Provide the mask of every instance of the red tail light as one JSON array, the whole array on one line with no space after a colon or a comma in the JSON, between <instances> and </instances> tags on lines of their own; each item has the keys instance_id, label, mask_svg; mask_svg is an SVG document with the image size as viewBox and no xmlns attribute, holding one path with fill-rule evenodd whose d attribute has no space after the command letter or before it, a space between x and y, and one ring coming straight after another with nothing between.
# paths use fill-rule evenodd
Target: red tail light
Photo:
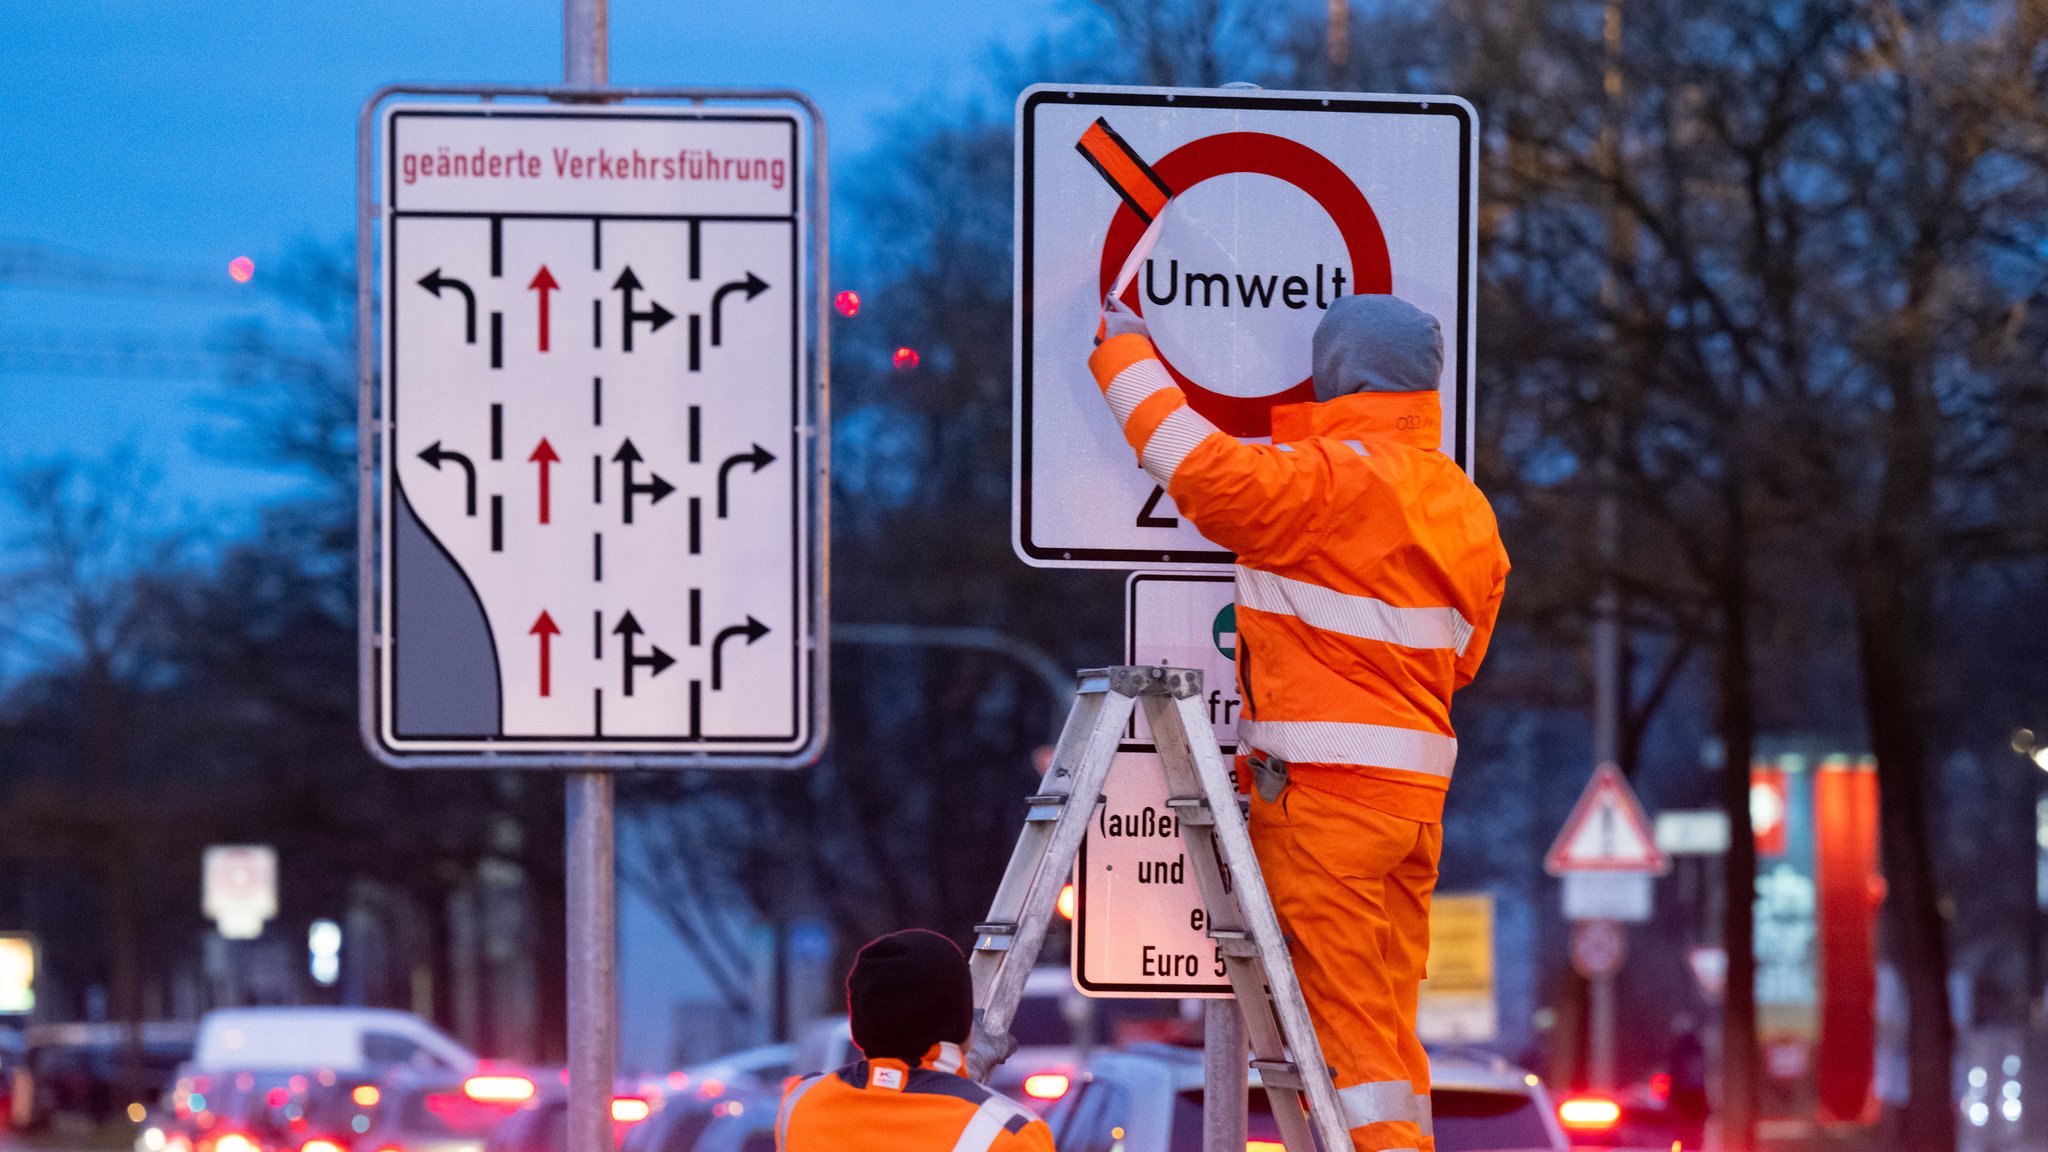
<instances>
[{"instance_id":1,"label":"red tail light","mask_svg":"<svg viewBox=\"0 0 2048 1152\"><path fill-rule=\"evenodd\" d=\"M346 1152L337 1141L323 1138L314 1138L303 1143L300 1148L300 1152Z\"/></svg>"},{"instance_id":2,"label":"red tail light","mask_svg":"<svg viewBox=\"0 0 2048 1152\"><path fill-rule=\"evenodd\" d=\"M1597 1132L1610 1130L1617 1125L1621 1117L1620 1105L1611 1099L1594 1096L1577 1096L1565 1100L1558 1107L1558 1116L1561 1124L1570 1131Z\"/></svg>"},{"instance_id":3,"label":"red tail light","mask_svg":"<svg viewBox=\"0 0 2048 1152\"><path fill-rule=\"evenodd\" d=\"M611 1116L614 1122L625 1124L637 1123L648 1118L652 1110L651 1105L647 1100L636 1097L615 1097L611 1104Z\"/></svg>"},{"instance_id":4,"label":"red tail light","mask_svg":"<svg viewBox=\"0 0 2048 1152\"><path fill-rule=\"evenodd\" d=\"M1032 1074L1026 1077L1023 1084L1023 1092L1031 1098L1043 1101L1053 1101L1062 1098L1067 1092L1071 1084L1071 1078L1063 1073L1052 1072Z\"/></svg>"},{"instance_id":5,"label":"red tail light","mask_svg":"<svg viewBox=\"0 0 2048 1152\"><path fill-rule=\"evenodd\" d=\"M538 1090L533 1081L523 1076L496 1074L480 1074L468 1078L463 1085L463 1094L477 1102L515 1104L531 1099Z\"/></svg>"}]
</instances>

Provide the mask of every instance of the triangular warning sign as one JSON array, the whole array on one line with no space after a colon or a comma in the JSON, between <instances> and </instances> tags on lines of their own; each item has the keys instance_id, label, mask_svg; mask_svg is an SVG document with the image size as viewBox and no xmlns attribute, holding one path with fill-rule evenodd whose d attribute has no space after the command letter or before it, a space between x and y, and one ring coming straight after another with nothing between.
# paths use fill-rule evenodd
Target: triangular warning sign
<instances>
[{"instance_id":1,"label":"triangular warning sign","mask_svg":"<svg viewBox=\"0 0 2048 1152\"><path fill-rule=\"evenodd\" d=\"M1546 857L1545 868L1552 876L1571 872L1610 872L1662 874L1669 870L1669 860L1656 846L1653 827L1629 784L1612 763L1599 765Z\"/></svg>"}]
</instances>

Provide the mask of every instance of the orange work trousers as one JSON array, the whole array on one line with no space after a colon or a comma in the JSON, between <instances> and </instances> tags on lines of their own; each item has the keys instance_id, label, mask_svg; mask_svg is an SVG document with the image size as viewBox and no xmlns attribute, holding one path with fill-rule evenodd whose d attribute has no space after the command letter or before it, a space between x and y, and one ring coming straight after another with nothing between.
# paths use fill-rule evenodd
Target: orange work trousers
<instances>
[{"instance_id":1,"label":"orange work trousers","mask_svg":"<svg viewBox=\"0 0 2048 1152\"><path fill-rule=\"evenodd\" d=\"M1260 868L1281 922L1326 1062L1331 1067L1357 1152L1434 1151L1429 1100L1428 1057L1415 1032L1420 982L1424 976L1429 942L1429 913L1441 849L1441 825L1404 819L1297 783L1289 783L1274 802L1252 796L1250 831Z\"/></svg>"}]
</instances>

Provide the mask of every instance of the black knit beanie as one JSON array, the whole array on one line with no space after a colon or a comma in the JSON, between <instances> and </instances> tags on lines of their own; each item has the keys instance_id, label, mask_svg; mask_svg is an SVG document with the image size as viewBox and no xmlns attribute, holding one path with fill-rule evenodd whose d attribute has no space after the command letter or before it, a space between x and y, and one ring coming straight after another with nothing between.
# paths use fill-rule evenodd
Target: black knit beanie
<instances>
[{"instance_id":1,"label":"black knit beanie","mask_svg":"<svg viewBox=\"0 0 2048 1152\"><path fill-rule=\"evenodd\" d=\"M860 949L846 982L852 1040L868 1058L896 1058L915 1064L934 1044L944 1041L965 1043L971 1030L973 1015L972 980L965 955L951 939L924 929L909 929L881 936Z\"/></svg>"}]
</instances>

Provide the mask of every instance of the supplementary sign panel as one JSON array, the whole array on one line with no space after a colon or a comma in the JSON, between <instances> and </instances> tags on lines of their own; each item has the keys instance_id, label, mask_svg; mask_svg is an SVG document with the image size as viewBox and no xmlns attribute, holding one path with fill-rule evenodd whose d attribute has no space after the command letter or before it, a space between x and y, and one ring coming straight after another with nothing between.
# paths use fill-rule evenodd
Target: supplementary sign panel
<instances>
[{"instance_id":1,"label":"supplementary sign panel","mask_svg":"<svg viewBox=\"0 0 2048 1152\"><path fill-rule=\"evenodd\" d=\"M1498 1036L1498 1013L1494 973L1494 899L1487 893L1438 893L1432 898L1429 928L1430 943L1426 977L1420 989L1416 1034L1425 1041L1438 1044L1489 1043Z\"/></svg>"},{"instance_id":2,"label":"supplementary sign panel","mask_svg":"<svg viewBox=\"0 0 2048 1152\"><path fill-rule=\"evenodd\" d=\"M1082 994L1107 997L1229 997L1232 992L1216 946L1207 934L1206 912L1175 814L1165 805L1168 798L1160 759L1151 745L1125 744L1113 758L1104 792L1105 802L1097 807L1077 863L1073 980Z\"/></svg>"},{"instance_id":3,"label":"supplementary sign panel","mask_svg":"<svg viewBox=\"0 0 2048 1152\"><path fill-rule=\"evenodd\" d=\"M813 113L793 101L766 105L390 104L383 109L381 470L374 751L397 764L433 757L596 766L803 763L823 741L822 552L817 430L824 384L812 341L821 298L814 263Z\"/></svg>"},{"instance_id":4,"label":"supplementary sign panel","mask_svg":"<svg viewBox=\"0 0 2048 1152\"><path fill-rule=\"evenodd\" d=\"M1273 407L1310 400L1310 337L1325 308L1343 294L1393 292L1437 318L1445 337L1443 448L1469 469L1471 461L1477 198L1476 117L1457 97L1036 86L1018 100L1013 545L1022 560L1048 567L1210 567L1231 559L1180 517L1170 498L1137 465L1086 366L1104 297L1129 273L1122 299L1145 318L1163 357L1194 408L1224 430L1250 441L1268 437Z\"/></svg>"},{"instance_id":5,"label":"supplementary sign panel","mask_svg":"<svg viewBox=\"0 0 2048 1152\"><path fill-rule=\"evenodd\" d=\"M1187 867L1178 828L1165 804L1165 784L1142 714L1113 764L1104 789L1105 803L1090 823L1076 862L1076 946L1072 951L1075 984L1084 994L1104 996L1228 997L1228 981L1216 963L1199 886ZM1234 584L1228 577L1191 573L1134 573L1127 582L1126 663L1196 668L1205 676L1204 703L1216 737L1226 755L1234 753L1236 713L1240 704L1234 672L1236 646Z\"/></svg>"}]
</instances>

